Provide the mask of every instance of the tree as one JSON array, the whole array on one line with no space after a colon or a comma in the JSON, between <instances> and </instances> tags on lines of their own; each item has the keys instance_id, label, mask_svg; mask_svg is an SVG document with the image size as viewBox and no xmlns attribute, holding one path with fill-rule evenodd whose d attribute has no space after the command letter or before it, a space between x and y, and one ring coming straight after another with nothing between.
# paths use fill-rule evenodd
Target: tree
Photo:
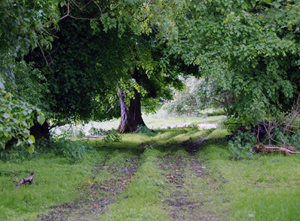
<instances>
[{"instance_id":1,"label":"tree","mask_svg":"<svg viewBox=\"0 0 300 221\"><path fill-rule=\"evenodd\" d=\"M38 39L37 32L43 28L43 24L50 19L54 21L58 18L56 11L57 2L51 1L41 1L37 0L27 1L15 1L8 0L0 2L0 35L1 39L0 44L0 91L1 95L0 104L1 108L0 113L0 144L4 149L6 142L13 137L19 139L18 145L25 144L29 144L29 152L32 153L34 149L32 144L35 142L35 137L31 135L29 130L35 121L44 124L44 117L39 109L25 101L25 97L15 93L16 87L15 76L16 72L28 72L29 66L22 62L22 57L32 48L37 47L39 40L43 40L46 45L49 39L45 38Z\"/></svg>"},{"instance_id":2,"label":"tree","mask_svg":"<svg viewBox=\"0 0 300 221\"><path fill-rule=\"evenodd\" d=\"M136 130L139 125L141 126L145 126L145 124L142 118L141 113L141 96L139 92L134 87L134 98L131 98L129 104L126 103L124 95L120 88L118 88L118 91L121 109L121 120L120 124L117 129L120 133L132 132ZM135 83L140 84L139 75L139 71L136 67L132 76L132 78L137 82Z\"/></svg>"},{"instance_id":3,"label":"tree","mask_svg":"<svg viewBox=\"0 0 300 221\"><path fill-rule=\"evenodd\" d=\"M229 116L234 116L236 120L244 124L251 122L255 123L267 117L270 109L283 112L291 108L294 99L299 92L300 88L298 83L300 79L299 66L299 30L298 25L300 21L297 15L300 6L298 1L233 1L191 1L184 16L178 18L177 23L179 36L178 41L173 41L170 45L170 53L183 53L183 58L187 64L192 63L199 65L201 73L205 76L215 78L223 89L232 92L235 98L233 103L229 106L228 111Z\"/></svg>"},{"instance_id":4,"label":"tree","mask_svg":"<svg viewBox=\"0 0 300 221\"><path fill-rule=\"evenodd\" d=\"M60 8L62 14L67 10L67 16L58 23L59 31L46 30L50 35L55 37L52 46L52 51L36 51L27 57L27 61L36 61L36 67L43 72L50 89L43 95L45 103L49 104L49 108L53 113L53 118L61 121L67 119L78 120L103 119L116 116L116 112L109 111L113 105L118 91L123 113L119 129L120 132L136 131L136 126L143 123L141 115L141 102L149 105L153 99L159 96L170 96L169 90L166 86L172 84L179 88L181 84L177 77L179 65L172 65L167 53L165 45L159 42L164 31L160 26L165 28L169 25L152 25L150 18L154 19L152 13L143 3L138 1L134 4L127 2L104 2L86 5L80 1L72 2L68 1L66 6ZM158 7L162 2L158 1L157 5L153 3L156 9L162 10ZM142 16L137 9L141 9L146 13ZM98 22L95 18L101 18Z\"/></svg>"},{"instance_id":5,"label":"tree","mask_svg":"<svg viewBox=\"0 0 300 221\"><path fill-rule=\"evenodd\" d=\"M221 86L217 83L215 78L209 78L209 81L202 78L197 79L196 77L192 76L183 76L184 90L177 90L173 89L173 99L165 103L164 106L168 111L170 113L182 115L183 114L199 114L203 110L207 108L225 108L226 111L228 106L232 105L234 99L234 95L227 91L222 90Z\"/></svg>"}]
</instances>

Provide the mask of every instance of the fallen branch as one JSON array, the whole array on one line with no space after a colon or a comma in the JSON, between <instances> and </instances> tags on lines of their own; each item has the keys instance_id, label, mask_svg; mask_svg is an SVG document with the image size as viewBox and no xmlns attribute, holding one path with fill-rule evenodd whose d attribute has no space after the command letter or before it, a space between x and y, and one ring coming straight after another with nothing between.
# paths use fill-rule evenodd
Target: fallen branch
<instances>
[{"instance_id":1,"label":"fallen branch","mask_svg":"<svg viewBox=\"0 0 300 221\"><path fill-rule=\"evenodd\" d=\"M300 154L300 152L296 152L294 146L292 145L285 147L277 146L265 145L260 143L260 144L257 145L253 147L253 150L257 153L264 153L281 152L285 154L285 155L296 154Z\"/></svg>"},{"instance_id":2,"label":"fallen branch","mask_svg":"<svg viewBox=\"0 0 300 221\"><path fill-rule=\"evenodd\" d=\"M13 175L15 176L11 177L10 181L15 177L19 175L22 171L16 172L15 172L11 170L8 171L15 174Z\"/></svg>"},{"instance_id":3,"label":"fallen branch","mask_svg":"<svg viewBox=\"0 0 300 221\"><path fill-rule=\"evenodd\" d=\"M20 185L29 183L31 185L33 183L34 173L33 171L28 178L24 178L22 179L18 182L19 181L13 181L18 183L17 184L16 187L19 187Z\"/></svg>"}]
</instances>

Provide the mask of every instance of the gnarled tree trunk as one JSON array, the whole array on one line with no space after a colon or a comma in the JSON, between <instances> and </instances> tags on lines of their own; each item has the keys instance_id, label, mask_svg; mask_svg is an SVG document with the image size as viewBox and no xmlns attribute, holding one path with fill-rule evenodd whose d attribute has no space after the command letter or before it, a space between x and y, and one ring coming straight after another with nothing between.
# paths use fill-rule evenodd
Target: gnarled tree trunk
<instances>
[{"instance_id":1,"label":"gnarled tree trunk","mask_svg":"<svg viewBox=\"0 0 300 221\"><path fill-rule=\"evenodd\" d=\"M125 100L122 90L118 88L119 97L121 108L121 121L117 130L118 132L123 133L133 132L137 130L138 125L146 126L142 118L141 113L141 97L139 92L135 89L134 88L134 92L135 94L134 99L130 99L130 101L129 108ZM138 84L139 82L138 71L136 68L133 77Z\"/></svg>"}]
</instances>

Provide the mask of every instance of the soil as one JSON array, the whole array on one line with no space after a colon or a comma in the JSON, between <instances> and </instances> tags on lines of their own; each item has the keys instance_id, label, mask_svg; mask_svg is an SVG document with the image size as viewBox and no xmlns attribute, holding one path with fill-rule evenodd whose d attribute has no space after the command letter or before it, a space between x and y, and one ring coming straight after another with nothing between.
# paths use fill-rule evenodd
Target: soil
<instances>
[{"instance_id":1,"label":"soil","mask_svg":"<svg viewBox=\"0 0 300 221\"><path fill-rule=\"evenodd\" d=\"M163 172L162 172L169 181L168 189L170 190L170 195L165 197L165 207L171 211L172 218L175 220L220 220L212 213L208 211L203 211L204 202L200 200L193 197L193 186L189 184L186 180L186 176L193 177L202 177L207 175L204 171L206 167L202 165L199 159L196 155L192 154L188 156L183 156L177 155L173 153L169 153L163 157L159 157L161 161L160 168Z\"/></svg>"},{"instance_id":2,"label":"soil","mask_svg":"<svg viewBox=\"0 0 300 221\"><path fill-rule=\"evenodd\" d=\"M124 159L123 165L115 163L106 166L105 162L101 165L96 165L93 172L96 176L101 171L105 169L111 174L113 174L114 178L110 178L102 182L93 182L93 185L89 185L95 177L92 177L83 184L77 191L81 191L80 197L73 202L69 203L65 203L57 206L52 206L47 214L42 214L38 215L38 219L43 221L62 220L99 220L99 213L103 212L104 208L111 203L115 202L115 196L119 194L130 185L131 182L133 181L134 175L138 168L139 158L137 155L137 157L128 159Z\"/></svg>"},{"instance_id":3,"label":"soil","mask_svg":"<svg viewBox=\"0 0 300 221\"><path fill-rule=\"evenodd\" d=\"M208 175L207 168L195 153L207 142L204 138L200 138L196 143L189 140L178 144L178 148L182 148L189 153L185 156L176 154L175 152L169 152L165 155L158 158L159 162L160 172L165 176L168 181L166 185L169 195L161 195L164 202L164 210L171 215L174 220L220 220L214 213L208 210L206 204L211 203L201 199L201 197L195 197L198 193L194 188L193 184L189 183L188 179L192 177L202 177L205 181ZM47 214L39 214L37 219L46 221L55 220L97 220L101 219L101 214L105 212L105 208L112 203L116 203L116 196L129 187L131 183L134 179L134 175L138 169L140 161L139 154L129 159L124 159L124 162L117 162L106 166L106 161L100 165L96 165L93 172L95 176L102 171L105 170L110 173L112 178L99 182L95 182L93 176L88 180L77 190L81 192L79 197L73 202L55 206L52 206ZM215 181L211 181L214 183L206 183L213 186Z\"/></svg>"}]
</instances>

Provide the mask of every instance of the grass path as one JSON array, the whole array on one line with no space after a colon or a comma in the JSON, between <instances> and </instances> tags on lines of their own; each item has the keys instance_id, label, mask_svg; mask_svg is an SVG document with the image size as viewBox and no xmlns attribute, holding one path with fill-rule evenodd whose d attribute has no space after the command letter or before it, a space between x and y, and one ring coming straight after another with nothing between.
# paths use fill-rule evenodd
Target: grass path
<instances>
[{"instance_id":1,"label":"grass path","mask_svg":"<svg viewBox=\"0 0 300 221\"><path fill-rule=\"evenodd\" d=\"M104 143L101 139L91 141L98 151L81 161L74 163L67 159L49 154L38 156L29 161L25 161L20 164L0 162L0 220L144 220L298 220L300 213L298 205L300 204L300 165L299 156L266 155L264 156L256 155L251 160L233 161L229 159L229 152L227 144L218 141L228 133L223 129L193 130L189 128L173 128L175 129L157 130L155 134L126 134L121 142ZM26 175L26 170L35 170L35 185L23 185L17 190L12 182L12 178L19 179ZM23 172L15 178L10 170Z\"/></svg>"},{"instance_id":2,"label":"grass path","mask_svg":"<svg viewBox=\"0 0 300 221\"><path fill-rule=\"evenodd\" d=\"M122 142L124 146L115 144L111 144L103 149L109 149L114 148L115 150L106 156L104 163L95 167L93 179L88 179L89 183L85 182L79 189L82 190L80 197L72 203L62 204L51 208L48 213L39 215L40 220L56 220L68 217L68 220L93 220L97 219L108 220L201 220L207 219L214 220L219 220L219 217L224 217L224 213L218 214L215 206L211 207L214 188L216 181L211 180L213 186L207 184L207 178L209 181L209 175L206 171L208 168L201 163L202 159L193 152L186 152L195 144L191 141L186 143L187 139L198 139L200 135L210 135L211 130L197 132L189 129L182 128L163 131L153 137L137 134L128 135ZM164 136L165 132L169 135Z\"/></svg>"}]
</instances>

